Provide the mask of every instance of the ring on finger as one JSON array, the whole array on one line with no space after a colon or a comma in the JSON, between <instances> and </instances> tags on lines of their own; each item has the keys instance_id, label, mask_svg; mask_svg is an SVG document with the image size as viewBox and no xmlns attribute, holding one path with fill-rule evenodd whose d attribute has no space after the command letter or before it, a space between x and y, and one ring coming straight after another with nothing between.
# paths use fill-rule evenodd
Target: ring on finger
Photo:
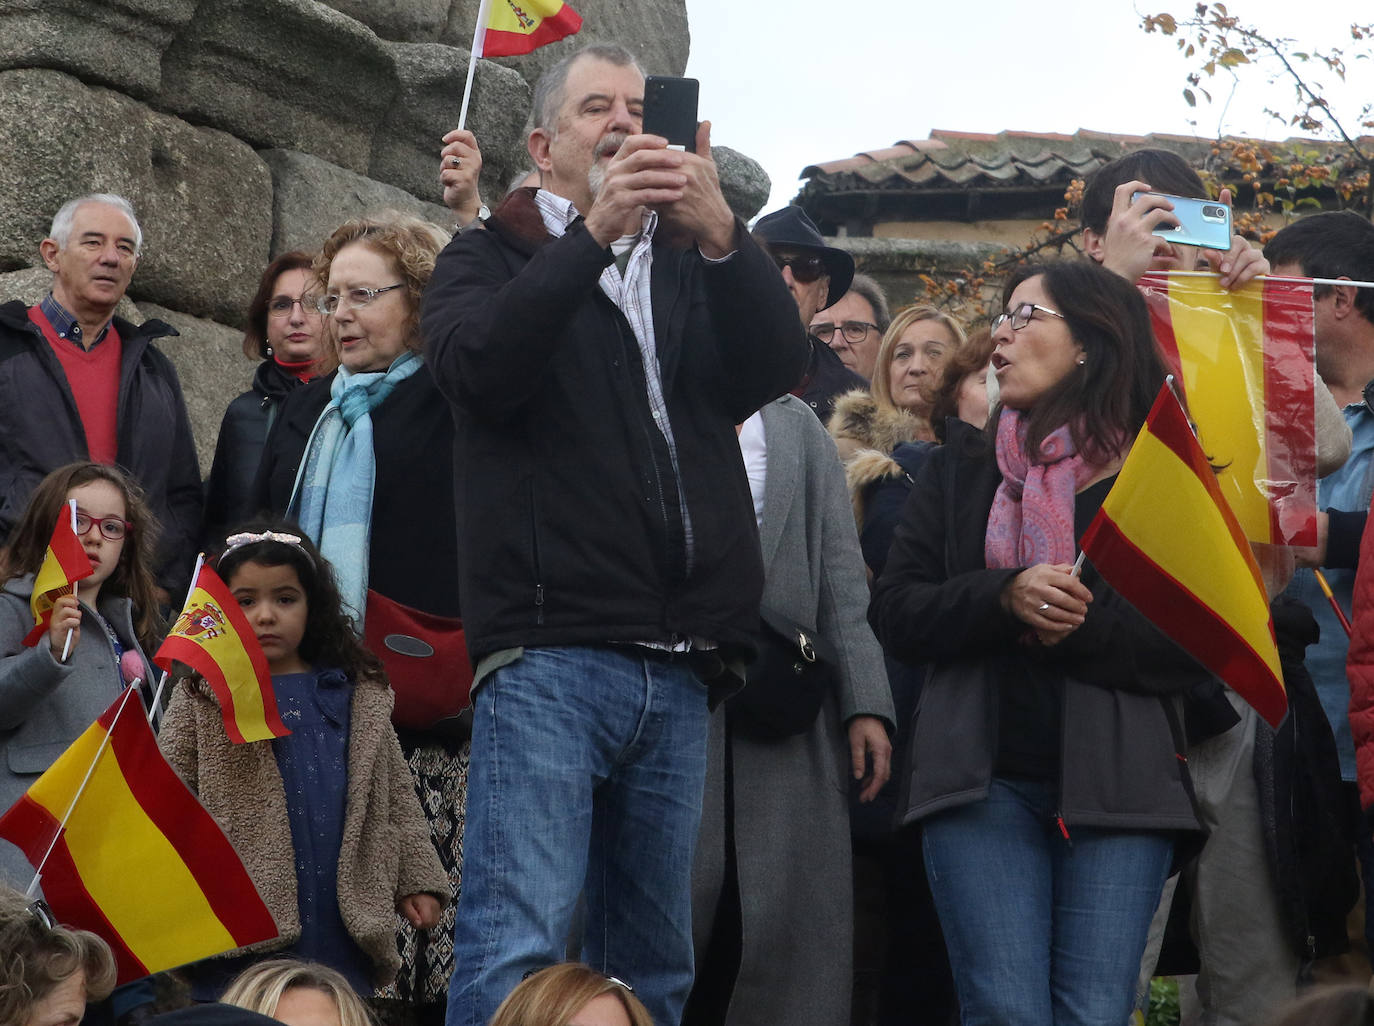
<instances>
[{"instance_id":1,"label":"ring on finger","mask_svg":"<svg viewBox=\"0 0 1374 1026\"><path fill-rule=\"evenodd\" d=\"M461 167L461 158L457 156L450 156L448 159L448 163L452 168L457 169Z\"/></svg>"},{"instance_id":2,"label":"ring on finger","mask_svg":"<svg viewBox=\"0 0 1374 1026\"><path fill-rule=\"evenodd\" d=\"M1050 604L1047 602L1043 602L1037 607L1037 611L1042 612L1042 613L1046 611L1050 608Z\"/></svg>"}]
</instances>

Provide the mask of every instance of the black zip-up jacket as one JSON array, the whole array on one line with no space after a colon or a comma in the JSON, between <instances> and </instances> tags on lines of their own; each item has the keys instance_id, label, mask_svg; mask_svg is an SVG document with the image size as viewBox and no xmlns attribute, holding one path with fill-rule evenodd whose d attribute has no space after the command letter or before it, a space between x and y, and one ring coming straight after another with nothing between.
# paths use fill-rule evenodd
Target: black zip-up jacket
<instances>
[{"instance_id":1,"label":"black zip-up jacket","mask_svg":"<svg viewBox=\"0 0 1374 1026\"><path fill-rule=\"evenodd\" d=\"M122 344L117 413L117 463L140 484L161 529L156 555L156 579L179 603L193 567L202 514L202 486L192 432L178 377L170 360L151 344L155 339L179 334L161 320L148 320L138 327L120 318L113 319ZM86 435L67 377L41 330L29 321L25 304L17 301L0 305L0 540L7 538L44 475L68 463L89 458Z\"/></svg>"},{"instance_id":2,"label":"black zip-up jacket","mask_svg":"<svg viewBox=\"0 0 1374 1026\"><path fill-rule=\"evenodd\" d=\"M654 244L651 285L654 328L663 389L678 453L678 475L649 408L640 354L630 324L597 284L613 257L576 221L560 239L548 235L530 190L519 190L506 201L485 230L459 235L440 255L423 303L422 329L435 379L454 405L459 566L468 644L474 659L502 648L699 637L748 650L764 578L754 513L734 426L800 380L808 354L796 307L772 261L737 223L737 252L723 264L707 264L696 251ZM689 513L694 544L689 568L678 486Z\"/></svg>"},{"instance_id":3,"label":"black zip-up jacket","mask_svg":"<svg viewBox=\"0 0 1374 1026\"><path fill-rule=\"evenodd\" d=\"M216 551L223 545L225 532L254 513L253 485L267 436L285 398L304 383L268 357L257 366L251 388L231 401L222 419L210 475L207 481L203 538L206 551Z\"/></svg>"},{"instance_id":4,"label":"black zip-up jacket","mask_svg":"<svg viewBox=\"0 0 1374 1026\"><path fill-rule=\"evenodd\" d=\"M1007 661L1028 660L1062 679L1059 812L1067 826L1194 831L1198 828L1183 760L1186 752L1176 699L1211 676L1101 580L1088 562L1081 577L1094 595L1083 624L1058 644L1047 648L1022 643L1028 628L1000 605L1002 588L1023 568L987 569L984 554L987 519L1001 475L984 433L950 419L947 443L934 449L915 482L869 610L869 619L885 651L895 659L931 664L916 712L902 823L986 797L998 752L998 732L1017 725L998 723L998 690Z\"/></svg>"}]
</instances>

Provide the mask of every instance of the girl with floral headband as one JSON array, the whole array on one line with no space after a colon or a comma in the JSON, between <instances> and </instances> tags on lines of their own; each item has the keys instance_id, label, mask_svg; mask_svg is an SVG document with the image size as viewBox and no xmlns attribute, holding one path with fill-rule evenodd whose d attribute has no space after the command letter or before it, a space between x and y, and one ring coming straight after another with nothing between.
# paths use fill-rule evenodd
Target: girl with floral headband
<instances>
[{"instance_id":1,"label":"girl with floral headband","mask_svg":"<svg viewBox=\"0 0 1374 1026\"><path fill-rule=\"evenodd\" d=\"M235 974L267 952L290 954L336 968L364 996L393 979L399 965L396 941L397 911L416 929L431 929L451 894L390 720L393 697L377 659L358 642L342 604L331 566L292 524L253 524L230 536L213 565L238 602L266 657L279 710L291 733L285 737L236 745L228 740L217 700L199 677L179 681L159 739L169 761L225 829L279 926L280 938L191 966L194 998L212 1001Z\"/></svg>"}]
</instances>

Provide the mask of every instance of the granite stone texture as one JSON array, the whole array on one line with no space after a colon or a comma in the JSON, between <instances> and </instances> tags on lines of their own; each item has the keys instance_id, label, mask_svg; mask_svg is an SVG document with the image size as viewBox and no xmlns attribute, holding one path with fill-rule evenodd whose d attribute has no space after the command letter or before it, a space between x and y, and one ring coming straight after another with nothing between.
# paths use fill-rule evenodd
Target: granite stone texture
<instances>
[{"instance_id":1,"label":"granite stone texture","mask_svg":"<svg viewBox=\"0 0 1374 1026\"><path fill-rule=\"evenodd\" d=\"M107 3L88 0L8 0L0 4L0 68L43 67L65 71L85 80L110 86L143 99L155 95L161 86L161 58L176 33L192 19L198 7L197 0L116 0Z\"/></svg>"},{"instance_id":2,"label":"granite stone texture","mask_svg":"<svg viewBox=\"0 0 1374 1026\"><path fill-rule=\"evenodd\" d=\"M273 232L271 250L273 256L295 249L316 253L330 233L347 219L388 210L400 210L434 222L447 230L453 227L454 216L442 204L424 202L408 192L362 176L307 154L278 150L264 150L260 155L271 171L273 183Z\"/></svg>"},{"instance_id":3,"label":"granite stone texture","mask_svg":"<svg viewBox=\"0 0 1374 1026\"><path fill-rule=\"evenodd\" d=\"M67 199L86 192L117 192L132 201L144 231L144 246L130 294L197 315L237 324L267 257L272 228L272 180L267 167L248 144L222 132L193 126L108 89L89 86L59 71L26 69L0 72L0 225L0 269L42 265L37 246L48 233L52 216ZM67 145L54 147L51 140L61 137Z\"/></svg>"}]
</instances>

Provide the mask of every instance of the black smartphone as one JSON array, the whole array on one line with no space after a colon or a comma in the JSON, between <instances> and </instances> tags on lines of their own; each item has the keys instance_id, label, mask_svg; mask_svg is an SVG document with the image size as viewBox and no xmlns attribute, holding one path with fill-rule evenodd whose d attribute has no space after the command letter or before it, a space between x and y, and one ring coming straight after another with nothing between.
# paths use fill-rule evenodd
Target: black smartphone
<instances>
[{"instance_id":1,"label":"black smartphone","mask_svg":"<svg viewBox=\"0 0 1374 1026\"><path fill-rule=\"evenodd\" d=\"M670 147L695 152L695 139L698 125L697 116L699 83L697 79L650 75L646 78L643 114L643 133L667 137Z\"/></svg>"}]
</instances>

